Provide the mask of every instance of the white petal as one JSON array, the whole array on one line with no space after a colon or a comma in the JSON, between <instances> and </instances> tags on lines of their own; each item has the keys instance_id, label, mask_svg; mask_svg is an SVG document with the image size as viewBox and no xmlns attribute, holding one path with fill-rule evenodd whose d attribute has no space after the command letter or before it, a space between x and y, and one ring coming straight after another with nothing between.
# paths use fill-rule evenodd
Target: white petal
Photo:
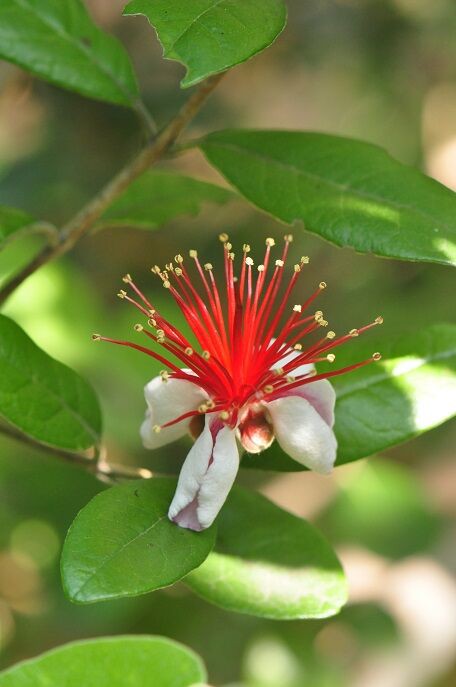
<instances>
[{"instance_id":1,"label":"white petal","mask_svg":"<svg viewBox=\"0 0 456 687\"><path fill-rule=\"evenodd\" d=\"M278 362L279 363L275 366L280 368L293 361L297 357L301 354L301 352L290 349L283 355L285 356ZM302 364L293 370L290 374L296 377L298 376L307 374L315 370L315 366L312 364Z\"/></svg>"},{"instance_id":2,"label":"white petal","mask_svg":"<svg viewBox=\"0 0 456 687\"><path fill-rule=\"evenodd\" d=\"M201 403L208 399L206 392L198 386L185 380L171 378L164 382L161 377L155 377L146 386L144 390L146 402L148 406L145 417L140 429L140 434L145 448L153 449L167 444L180 438L186 434L189 425L190 419L185 420L164 429L157 433L152 429L156 425L162 425L188 412L196 410Z\"/></svg>"},{"instance_id":3,"label":"white petal","mask_svg":"<svg viewBox=\"0 0 456 687\"><path fill-rule=\"evenodd\" d=\"M287 454L296 461L317 472L324 473L330 472L334 464L336 457L337 444L335 436L332 430L316 410L306 399L296 396L288 396L266 403L272 420L275 435L280 445Z\"/></svg>"},{"instance_id":4,"label":"white petal","mask_svg":"<svg viewBox=\"0 0 456 687\"><path fill-rule=\"evenodd\" d=\"M331 383L324 379L305 384L300 387L295 388L287 392L286 388L280 397L289 396L299 396L309 401L330 427L334 426L334 408L336 399L336 395ZM315 369L314 364L303 364L291 372L292 376L296 377L307 374ZM289 350L281 361L279 362L278 367L282 367L300 355L299 351Z\"/></svg>"},{"instance_id":5,"label":"white petal","mask_svg":"<svg viewBox=\"0 0 456 687\"><path fill-rule=\"evenodd\" d=\"M191 449L182 467L176 491L168 513L169 518L181 526L198 531L206 528L211 525L224 503L234 481L239 467L239 455L234 431L227 427L222 427L215 435L215 442L209 425L210 421L206 417L206 424L204 430Z\"/></svg>"}]
</instances>

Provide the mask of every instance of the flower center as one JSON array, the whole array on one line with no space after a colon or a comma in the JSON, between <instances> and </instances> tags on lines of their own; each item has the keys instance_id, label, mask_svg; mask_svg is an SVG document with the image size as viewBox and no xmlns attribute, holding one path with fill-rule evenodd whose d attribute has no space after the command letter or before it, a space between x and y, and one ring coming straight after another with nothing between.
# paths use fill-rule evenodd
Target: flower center
<instances>
[{"instance_id":1,"label":"flower center","mask_svg":"<svg viewBox=\"0 0 456 687\"><path fill-rule=\"evenodd\" d=\"M248 410L246 416L240 423L237 431L240 442L246 451L253 454L259 453L270 447L274 440L273 427L266 414L265 409L260 407L258 410L252 408Z\"/></svg>"},{"instance_id":2,"label":"flower center","mask_svg":"<svg viewBox=\"0 0 456 687\"><path fill-rule=\"evenodd\" d=\"M248 244L244 244L238 274L235 276L235 256L226 234L220 234L223 245L223 278L216 280L212 263L201 264L196 250L189 251L191 270L180 254L163 269L155 265L152 270L172 297L187 323L187 332L179 329L162 314L141 291L128 274L122 279L131 291L121 290L118 295L136 307L145 316L145 323L134 325L134 330L154 343L160 352L134 342L113 339L96 334L92 338L136 349L160 362L165 369L161 373L164 384L170 378L184 380L196 385L206 392L208 399L196 409L174 418L161 427L166 427L187 419L191 421L190 432L196 438L201 430L200 418L212 413L217 414L220 421L234 429L238 427L242 443L249 452L261 451L272 443L273 437L269 422L263 411L253 411L242 417L243 408L260 407L260 401L271 401L297 387L352 370L381 358L377 352L366 360L335 370L316 373L313 367L315 363L335 361L334 349L382 322L382 318L337 337L334 331L320 332L329 325L321 310L312 312L311 306L327 285L322 281L305 300L294 304L291 299L300 276L310 259L304 256L294 265L288 280L284 275L292 235L286 235L279 259L272 260L273 238L266 239L266 248L262 262L255 269ZM317 339L308 343L308 336L317 333Z\"/></svg>"}]
</instances>

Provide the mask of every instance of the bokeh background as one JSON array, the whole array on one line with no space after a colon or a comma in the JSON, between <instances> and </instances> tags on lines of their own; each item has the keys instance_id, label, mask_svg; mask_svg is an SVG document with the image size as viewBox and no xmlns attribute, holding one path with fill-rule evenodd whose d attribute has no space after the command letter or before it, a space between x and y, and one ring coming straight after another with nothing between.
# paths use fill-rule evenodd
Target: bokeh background
<instances>
[{"instance_id":1,"label":"bokeh background","mask_svg":"<svg viewBox=\"0 0 456 687\"><path fill-rule=\"evenodd\" d=\"M455 426L449 424L384 455L336 470L331 477L243 472L239 479L259 489L282 506L315 522L336 546L345 565L351 588L350 604L334 620L280 623L224 612L196 598L183 585L135 599L85 607L72 606L64 597L59 581L59 555L65 532L77 512L103 486L80 470L6 439L0 439L0 659L3 667L72 639L119 633L158 633L183 641L203 655L213 685L247 687L449 687L456 684L455 652L456 646L455 518L456 505ZM357 137L380 144L398 159L418 166L456 190L456 4L447 0L289 0L289 26L273 48L229 73L187 134L191 135L228 126L309 129ZM216 265L219 260L218 232L227 230L234 244L247 241L260 250L266 236L281 237L285 228L237 200L225 206L206 206L198 216L179 219L154 232L112 229L87 237L70 255L32 276L4 307L43 348L90 379L102 399L108 457L117 462L175 470L187 451L185 442L157 455L142 450L137 432L143 413L142 386L157 371L152 362L130 350L94 346L89 337L93 330L117 337L129 336L137 315L114 296L128 270L161 306L164 294L148 269L194 247ZM0 66L0 202L22 208L52 222L63 223L139 148L142 136L135 117L126 110L90 101L32 79L4 62ZM443 321L455 321L454 277L448 267L381 260L336 248L298 229L294 250L312 257L306 289L323 279L329 284L323 305L333 327L352 328L382 313L385 319L382 335L389 337ZM177 88L182 68L164 60L154 34L144 19L119 17L124 3L119 0L87 0L96 21L123 40L133 58L148 105L159 125L163 125L187 95ZM40 238L15 243L0 255L1 281L39 249ZM223 183L197 152L188 152L160 166Z\"/></svg>"}]
</instances>

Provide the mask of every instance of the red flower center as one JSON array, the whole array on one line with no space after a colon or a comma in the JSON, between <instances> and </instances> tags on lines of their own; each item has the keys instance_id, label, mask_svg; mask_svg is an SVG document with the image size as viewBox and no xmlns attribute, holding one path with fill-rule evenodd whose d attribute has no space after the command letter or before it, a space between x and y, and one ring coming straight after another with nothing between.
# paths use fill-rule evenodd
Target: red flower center
<instances>
[{"instance_id":1,"label":"red flower center","mask_svg":"<svg viewBox=\"0 0 456 687\"><path fill-rule=\"evenodd\" d=\"M302 366L336 359L331 350L383 321L381 317L369 324L340 337L330 330L307 347L301 341L313 332L325 330L328 324L320 310L307 314L310 307L326 285L323 281L304 302L291 305L291 298L308 258L303 256L284 285L285 266L292 236L286 235L280 258L272 262L271 255L275 240L268 238L263 262L255 269L248 245L244 245L239 277L234 274L235 256L226 234L221 234L224 256L224 277L218 284L211 263L201 264L196 251L191 250L189 254L197 277L198 287L179 254L163 270L156 266L151 269L162 281L184 316L190 331L190 338L168 321L148 300L127 274L123 279L133 292L132 296L123 290L117 295L133 304L147 319L147 327L137 323L135 330L148 337L164 351L163 355L149 348L130 342L94 335L93 339L107 341L139 350L159 361L168 369L160 373L165 381L170 377L189 381L205 390L209 398L200 408L170 421L164 427L200 414L217 413L222 421L233 428L241 421L249 423L248 432L253 445L257 439L262 444L269 442L267 421L248 415L249 408L262 400L271 401L298 386L353 370L380 358L377 352L368 359L338 370L317 374L313 371L302 374L298 369ZM187 369L182 369L170 360L170 356Z\"/></svg>"}]
</instances>

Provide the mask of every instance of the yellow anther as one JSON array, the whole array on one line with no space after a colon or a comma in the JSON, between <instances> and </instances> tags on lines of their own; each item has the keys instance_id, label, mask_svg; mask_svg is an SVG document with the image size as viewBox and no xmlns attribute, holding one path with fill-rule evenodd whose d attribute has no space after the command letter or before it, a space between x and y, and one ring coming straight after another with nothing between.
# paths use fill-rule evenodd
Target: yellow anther
<instances>
[{"instance_id":1,"label":"yellow anther","mask_svg":"<svg viewBox=\"0 0 456 687\"><path fill-rule=\"evenodd\" d=\"M92 334L92 340L95 341L100 341L102 337L101 336L100 334L94 333L96 334Z\"/></svg>"},{"instance_id":2,"label":"yellow anther","mask_svg":"<svg viewBox=\"0 0 456 687\"><path fill-rule=\"evenodd\" d=\"M177 277L178 277L182 276L183 272L181 268L177 267L174 271Z\"/></svg>"},{"instance_id":3,"label":"yellow anther","mask_svg":"<svg viewBox=\"0 0 456 687\"><path fill-rule=\"evenodd\" d=\"M249 266L253 266L254 264L254 262L252 258L248 257L246 259L246 264Z\"/></svg>"},{"instance_id":4,"label":"yellow anther","mask_svg":"<svg viewBox=\"0 0 456 687\"><path fill-rule=\"evenodd\" d=\"M163 330L162 329L158 329L156 333L157 337L157 341L160 343L163 343L165 339L165 334Z\"/></svg>"},{"instance_id":5,"label":"yellow anther","mask_svg":"<svg viewBox=\"0 0 456 687\"><path fill-rule=\"evenodd\" d=\"M149 326L154 327L154 329L157 325L157 323L155 319L153 318L149 318L148 321Z\"/></svg>"},{"instance_id":6,"label":"yellow anther","mask_svg":"<svg viewBox=\"0 0 456 687\"><path fill-rule=\"evenodd\" d=\"M189 356L193 355L193 351L194 352L192 348L191 347L187 347L185 350L185 354L188 356Z\"/></svg>"},{"instance_id":7,"label":"yellow anther","mask_svg":"<svg viewBox=\"0 0 456 687\"><path fill-rule=\"evenodd\" d=\"M277 368L273 369L273 373L277 376L280 376L284 374L284 369L282 368Z\"/></svg>"},{"instance_id":8,"label":"yellow anther","mask_svg":"<svg viewBox=\"0 0 456 687\"><path fill-rule=\"evenodd\" d=\"M260 272L264 272L265 268L265 266L263 265L258 265L257 270Z\"/></svg>"},{"instance_id":9,"label":"yellow anther","mask_svg":"<svg viewBox=\"0 0 456 687\"><path fill-rule=\"evenodd\" d=\"M153 427L153 431L158 434L161 430L161 426L159 425L154 425Z\"/></svg>"},{"instance_id":10,"label":"yellow anther","mask_svg":"<svg viewBox=\"0 0 456 687\"><path fill-rule=\"evenodd\" d=\"M159 274L161 273L161 269L158 265L154 265L151 269L152 272L158 275Z\"/></svg>"},{"instance_id":11,"label":"yellow anther","mask_svg":"<svg viewBox=\"0 0 456 687\"><path fill-rule=\"evenodd\" d=\"M336 335L335 332L330 330L330 331L327 332L326 337L326 338L330 339L334 339Z\"/></svg>"},{"instance_id":12,"label":"yellow anther","mask_svg":"<svg viewBox=\"0 0 456 687\"><path fill-rule=\"evenodd\" d=\"M252 247L248 244L243 244L243 252L246 253L250 252L251 248Z\"/></svg>"},{"instance_id":13,"label":"yellow anther","mask_svg":"<svg viewBox=\"0 0 456 687\"><path fill-rule=\"evenodd\" d=\"M126 283L131 283L132 281L131 275L130 274L126 274L122 279L123 282Z\"/></svg>"},{"instance_id":14,"label":"yellow anther","mask_svg":"<svg viewBox=\"0 0 456 687\"><path fill-rule=\"evenodd\" d=\"M294 377L290 375L289 374L286 378L286 381L289 383L291 383L295 381L295 377Z\"/></svg>"},{"instance_id":15,"label":"yellow anther","mask_svg":"<svg viewBox=\"0 0 456 687\"><path fill-rule=\"evenodd\" d=\"M228 243L225 243L224 247L225 247L227 251L231 251L232 247L232 244L230 242L226 242Z\"/></svg>"},{"instance_id":16,"label":"yellow anther","mask_svg":"<svg viewBox=\"0 0 456 687\"><path fill-rule=\"evenodd\" d=\"M320 326L325 327L329 325L328 321L322 318L318 320L319 327Z\"/></svg>"},{"instance_id":17,"label":"yellow anther","mask_svg":"<svg viewBox=\"0 0 456 687\"><path fill-rule=\"evenodd\" d=\"M190 251L189 249L189 254L190 258L194 259L197 258L198 253L197 252L196 250L192 249Z\"/></svg>"},{"instance_id":18,"label":"yellow anther","mask_svg":"<svg viewBox=\"0 0 456 687\"><path fill-rule=\"evenodd\" d=\"M298 343L296 343L293 348L298 351L302 350L303 347L302 344Z\"/></svg>"},{"instance_id":19,"label":"yellow anther","mask_svg":"<svg viewBox=\"0 0 456 687\"><path fill-rule=\"evenodd\" d=\"M316 311L314 315L314 318L317 322L323 318L323 311L319 311L321 310L317 311Z\"/></svg>"},{"instance_id":20,"label":"yellow anther","mask_svg":"<svg viewBox=\"0 0 456 687\"><path fill-rule=\"evenodd\" d=\"M152 318L155 315L156 311L155 309L150 309L149 308L148 313Z\"/></svg>"},{"instance_id":21,"label":"yellow anther","mask_svg":"<svg viewBox=\"0 0 456 687\"><path fill-rule=\"evenodd\" d=\"M379 352L375 352L372 356L372 357L374 361L378 361L381 360L382 356Z\"/></svg>"},{"instance_id":22,"label":"yellow anther","mask_svg":"<svg viewBox=\"0 0 456 687\"><path fill-rule=\"evenodd\" d=\"M204 264L204 269L207 271L211 271L213 269L213 265L211 263L208 263Z\"/></svg>"},{"instance_id":23,"label":"yellow anther","mask_svg":"<svg viewBox=\"0 0 456 687\"><path fill-rule=\"evenodd\" d=\"M292 234L288 234L284 236L284 239L287 243L291 243L293 240L293 236Z\"/></svg>"},{"instance_id":24,"label":"yellow anther","mask_svg":"<svg viewBox=\"0 0 456 687\"><path fill-rule=\"evenodd\" d=\"M271 247L275 246L275 240L272 238L266 238L266 242L265 240L266 246Z\"/></svg>"},{"instance_id":25,"label":"yellow anther","mask_svg":"<svg viewBox=\"0 0 456 687\"><path fill-rule=\"evenodd\" d=\"M140 324L138 323L134 325L134 329L136 332L140 332L143 331L144 327Z\"/></svg>"},{"instance_id":26,"label":"yellow anther","mask_svg":"<svg viewBox=\"0 0 456 687\"><path fill-rule=\"evenodd\" d=\"M223 232L224 233L219 234L219 239L222 243L226 243L227 242L229 238L228 234Z\"/></svg>"},{"instance_id":27,"label":"yellow anther","mask_svg":"<svg viewBox=\"0 0 456 687\"><path fill-rule=\"evenodd\" d=\"M293 307L293 311L299 313L301 313L302 309L302 306L299 304L295 304Z\"/></svg>"},{"instance_id":28,"label":"yellow anther","mask_svg":"<svg viewBox=\"0 0 456 687\"><path fill-rule=\"evenodd\" d=\"M266 394L268 394L273 392L274 388L272 385L267 385L263 388L263 392Z\"/></svg>"},{"instance_id":29,"label":"yellow anther","mask_svg":"<svg viewBox=\"0 0 456 687\"><path fill-rule=\"evenodd\" d=\"M170 287L170 281L166 279L163 282L163 287L167 289L171 288Z\"/></svg>"},{"instance_id":30,"label":"yellow anther","mask_svg":"<svg viewBox=\"0 0 456 687\"><path fill-rule=\"evenodd\" d=\"M230 414L228 411L224 410L219 415L220 419L224 420L225 421L229 419L230 415Z\"/></svg>"},{"instance_id":31,"label":"yellow anther","mask_svg":"<svg viewBox=\"0 0 456 687\"><path fill-rule=\"evenodd\" d=\"M198 405L198 412L203 413L205 413L208 409L207 404L205 403Z\"/></svg>"},{"instance_id":32,"label":"yellow anther","mask_svg":"<svg viewBox=\"0 0 456 687\"><path fill-rule=\"evenodd\" d=\"M382 316L378 316L375 320L375 323L377 324L381 324L385 321L384 320Z\"/></svg>"},{"instance_id":33,"label":"yellow anther","mask_svg":"<svg viewBox=\"0 0 456 687\"><path fill-rule=\"evenodd\" d=\"M328 362L332 363L333 362L334 362L336 355L331 353L326 356Z\"/></svg>"},{"instance_id":34,"label":"yellow anther","mask_svg":"<svg viewBox=\"0 0 456 687\"><path fill-rule=\"evenodd\" d=\"M309 256L302 256L300 260L301 263L303 264L307 264L311 261L310 260Z\"/></svg>"},{"instance_id":35,"label":"yellow anther","mask_svg":"<svg viewBox=\"0 0 456 687\"><path fill-rule=\"evenodd\" d=\"M235 254L233 252L229 252L228 254L228 258L233 261L235 257Z\"/></svg>"},{"instance_id":36,"label":"yellow anther","mask_svg":"<svg viewBox=\"0 0 456 687\"><path fill-rule=\"evenodd\" d=\"M181 254L177 254L174 259L175 259L175 262L179 263L177 264L182 264L184 260Z\"/></svg>"},{"instance_id":37,"label":"yellow anther","mask_svg":"<svg viewBox=\"0 0 456 687\"><path fill-rule=\"evenodd\" d=\"M167 370L161 370L160 373L161 378L163 382L167 382L169 378L169 374Z\"/></svg>"},{"instance_id":38,"label":"yellow anther","mask_svg":"<svg viewBox=\"0 0 456 687\"><path fill-rule=\"evenodd\" d=\"M294 267L294 272L297 273L301 271L301 266L299 264L295 264Z\"/></svg>"},{"instance_id":39,"label":"yellow anther","mask_svg":"<svg viewBox=\"0 0 456 687\"><path fill-rule=\"evenodd\" d=\"M319 285L319 289L324 290L327 286L326 282L322 281Z\"/></svg>"},{"instance_id":40,"label":"yellow anther","mask_svg":"<svg viewBox=\"0 0 456 687\"><path fill-rule=\"evenodd\" d=\"M212 409L214 408L216 404L215 403L212 399L209 399L206 403L207 409Z\"/></svg>"},{"instance_id":41,"label":"yellow anther","mask_svg":"<svg viewBox=\"0 0 456 687\"><path fill-rule=\"evenodd\" d=\"M124 299L127 295L126 291L122 290L120 290L117 294L118 297L122 299Z\"/></svg>"},{"instance_id":42,"label":"yellow anther","mask_svg":"<svg viewBox=\"0 0 456 687\"><path fill-rule=\"evenodd\" d=\"M275 265L278 267L283 267L284 265L284 261L279 259L275 261Z\"/></svg>"},{"instance_id":43,"label":"yellow anther","mask_svg":"<svg viewBox=\"0 0 456 687\"><path fill-rule=\"evenodd\" d=\"M202 357L206 360L209 360L210 356L210 352L206 350L205 349L202 353Z\"/></svg>"},{"instance_id":44,"label":"yellow anther","mask_svg":"<svg viewBox=\"0 0 456 687\"><path fill-rule=\"evenodd\" d=\"M354 328L349 331L349 335L352 337L356 337L360 334L359 333L358 329Z\"/></svg>"}]
</instances>

